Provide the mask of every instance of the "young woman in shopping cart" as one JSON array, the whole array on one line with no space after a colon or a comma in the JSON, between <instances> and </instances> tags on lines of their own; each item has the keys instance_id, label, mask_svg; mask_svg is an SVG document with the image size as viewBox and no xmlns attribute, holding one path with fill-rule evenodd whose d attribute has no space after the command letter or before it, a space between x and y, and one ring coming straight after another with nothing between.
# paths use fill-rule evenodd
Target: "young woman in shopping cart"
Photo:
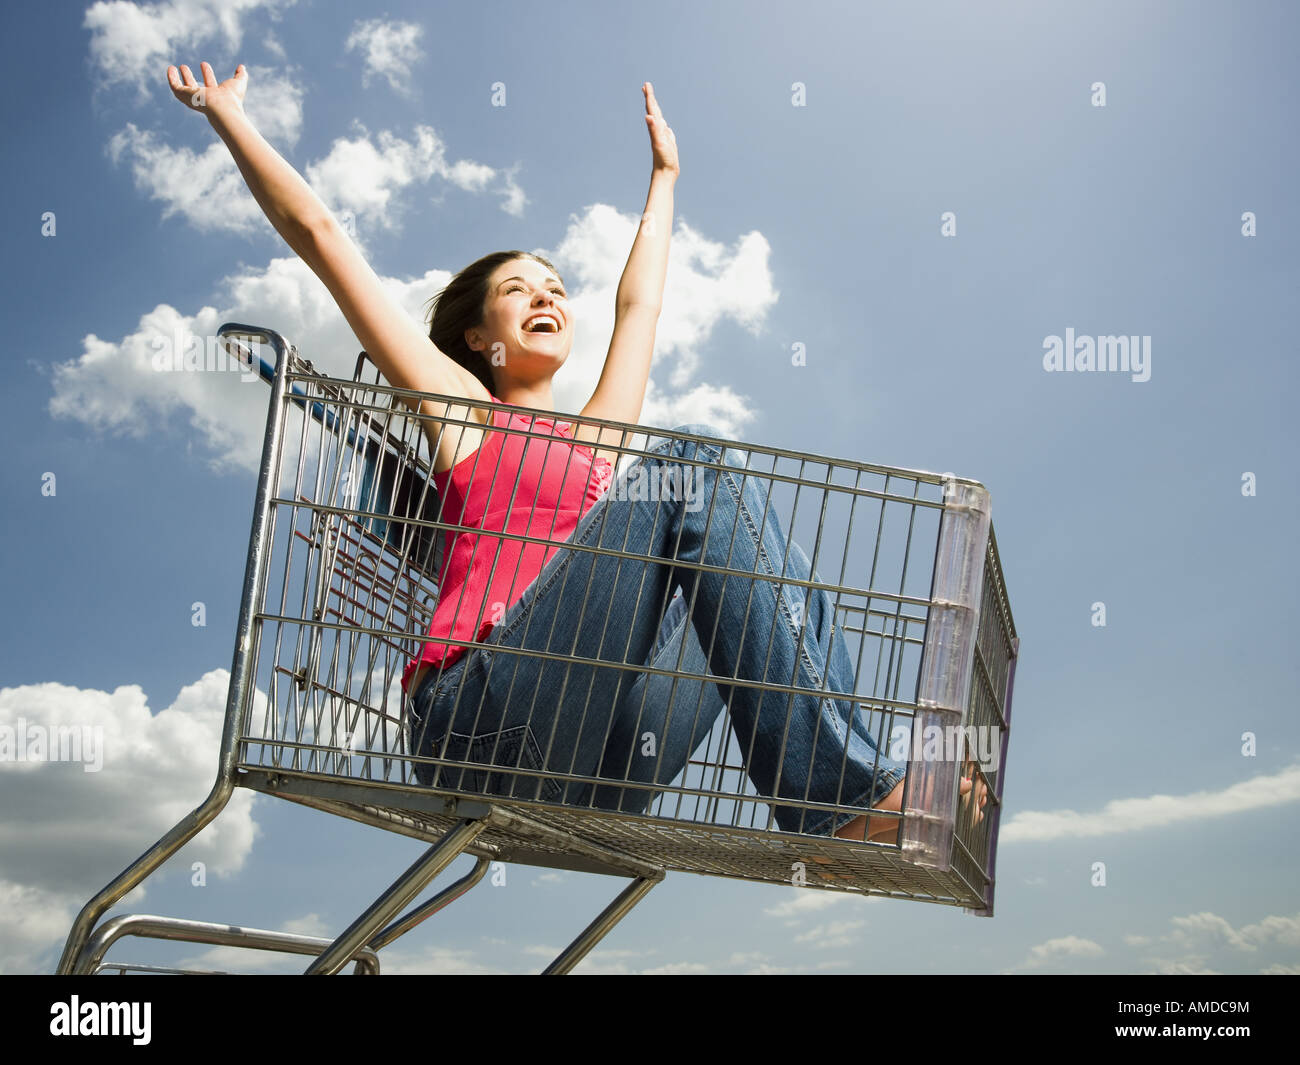
<instances>
[{"instance_id":1,"label":"young woman in shopping cart","mask_svg":"<svg viewBox=\"0 0 1300 1065\"><path fill-rule=\"evenodd\" d=\"M653 164L645 211L617 290L613 335L595 391L573 423L526 414L517 407L553 411L552 380L570 353L575 328L568 291L545 257L514 251L489 255L464 268L439 295L428 334L401 309L328 208L256 130L242 109L249 76L242 65L220 84L205 61L200 86L187 66L167 68L170 87L179 100L202 111L229 149L253 195L281 236L327 286L359 341L393 387L478 401L477 407L403 396L424 419L444 521L460 526L444 556L430 638L402 676L409 707L413 755L503 767L503 773L474 774L482 791L605 809L643 811L658 786L672 783L726 704L749 777L763 797L899 813L907 763L890 759L850 699L856 678L827 593L778 578L812 579L808 557L784 533L764 494L711 425L686 424L638 456L642 471L692 488L706 505L690 505L685 493L610 492L625 433L583 419L637 424L642 410L664 285L679 163L676 142L648 82L642 86ZM891 843L897 838L899 819L772 803L774 820L785 831ZM420 761L416 773L424 783L463 789L467 771ZM604 786L505 772L510 767L602 778ZM540 538L547 543L476 535L471 529ZM619 554L563 549L566 543L609 549Z\"/></svg>"}]
</instances>

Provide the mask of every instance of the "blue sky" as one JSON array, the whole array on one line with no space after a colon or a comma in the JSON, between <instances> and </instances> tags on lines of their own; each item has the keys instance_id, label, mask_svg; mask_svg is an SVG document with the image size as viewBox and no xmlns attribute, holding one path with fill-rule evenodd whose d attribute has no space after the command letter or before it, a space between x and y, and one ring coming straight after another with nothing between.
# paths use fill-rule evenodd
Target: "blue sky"
<instances>
[{"instance_id":1,"label":"blue sky","mask_svg":"<svg viewBox=\"0 0 1300 1065\"><path fill-rule=\"evenodd\" d=\"M242 320L279 328L323 370L348 377L359 345L321 287L264 220L211 128L166 89L168 63L251 69L247 108L263 133L336 210L352 212L364 251L413 315L462 265L501 247L545 251L569 282L581 332L555 390L558 409L577 410L593 386L650 169L639 85L651 80L682 154L674 234L646 423L717 422L741 440L973 477L987 484L1021 646L993 920L946 908L677 875L654 889L578 972L1300 972L1300 911L1294 825L1300 782L1297 714L1295 303L1298 270L1296 9L1288 3L894 4L659 3L652 9L596 4L214 2L11 5L0 16L12 50L4 109L6 428L0 723L97 722L108 737L105 767L0 764L0 972L50 971L78 907L207 793L215 768L267 396L263 384L149 373L144 356L156 331ZM123 909L325 934L339 932L422 848L413 841L246 794ZM621 888L618 880L509 867L505 886L483 885L383 955L388 971L536 972ZM1150 336L1150 377L1045 370L1044 341L1064 334ZM112 957L245 970L265 960L140 942ZM207 863L206 885L191 884L190 862Z\"/></svg>"}]
</instances>

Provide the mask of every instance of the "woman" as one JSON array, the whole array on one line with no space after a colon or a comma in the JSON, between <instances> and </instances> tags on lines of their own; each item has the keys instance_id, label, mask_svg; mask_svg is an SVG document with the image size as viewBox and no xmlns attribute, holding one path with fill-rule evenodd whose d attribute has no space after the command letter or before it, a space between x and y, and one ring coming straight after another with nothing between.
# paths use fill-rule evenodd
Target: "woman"
<instances>
[{"instance_id":1,"label":"woman","mask_svg":"<svg viewBox=\"0 0 1300 1065\"><path fill-rule=\"evenodd\" d=\"M742 465L722 446L665 439L638 461L695 485L710 505L692 509L683 500L625 501L608 493L621 432L588 424L577 427L514 413L511 405L553 410L552 379L569 354L573 333L566 290L550 263L536 255L505 251L470 264L440 294L428 337L397 305L324 204L251 125L242 108L248 80L243 64L222 83L204 61L200 87L187 66L167 68L176 98L202 111L230 150L254 197L281 236L324 282L365 350L395 387L483 401L484 408L427 400L411 402L430 439L435 485L464 526L544 536L552 547L463 533L446 554L431 638L402 678L412 702L412 750L423 756L656 784L669 783L710 728L725 699L752 779L762 795L899 812L906 765L884 757L850 702L725 684L724 677L848 693L854 686L853 668L825 594L767 580L739 581L705 570L672 567L672 559L808 579L809 560L785 535ZM653 163L645 214L619 285L613 335L599 382L580 416L636 424L643 402L666 269L678 159L674 137L647 82L643 87ZM612 785L579 791L541 775L482 773L419 764L416 771L423 782L617 809L644 809L651 794ZM773 805L781 829L861 840L896 840L898 820ZM613 667L615 663L676 669L700 676L698 684ZM611 546L636 558L561 550L564 543ZM498 431L511 425L556 437L553 445ZM612 663L598 667L544 657L547 653ZM718 437L709 426L682 427L697 437ZM455 640L487 640L487 647L468 649ZM493 469L512 470L499 487Z\"/></svg>"}]
</instances>

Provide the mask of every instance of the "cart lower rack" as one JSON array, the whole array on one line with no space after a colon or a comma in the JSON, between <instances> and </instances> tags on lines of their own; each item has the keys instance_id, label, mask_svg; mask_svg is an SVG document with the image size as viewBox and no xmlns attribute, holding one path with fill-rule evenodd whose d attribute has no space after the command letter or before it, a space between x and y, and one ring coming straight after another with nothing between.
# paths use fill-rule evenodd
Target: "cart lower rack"
<instances>
[{"instance_id":1,"label":"cart lower rack","mask_svg":"<svg viewBox=\"0 0 1300 1065\"><path fill-rule=\"evenodd\" d=\"M230 323L219 334L272 385L216 784L207 799L82 908L68 937L59 972L149 971L103 960L118 937L141 935L315 955L307 973L379 972L378 951L475 886L493 861L625 876L632 882L545 971L569 972L668 871L952 905L991 917L1017 643L984 486L963 478L830 458L727 440L706 425L662 430L602 421L601 449L616 454L608 486L569 539L469 523L434 490L430 442L402 398L359 358L353 380L324 377L272 330ZM332 941L145 915L118 916L96 927L103 914L219 814L239 786L428 842L431 848ZM461 669L437 675L437 706L456 688L455 721L423 722L400 677L427 644L452 642L429 636L447 548L463 541L499 559L549 551L547 566L521 597L535 608L561 584L563 607L548 622L574 638L538 638L520 603L482 604ZM524 448L578 450L558 440L577 429L549 412L514 406L499 446L457 463L512 496ZM871 814L890 829L885 841L858 842L829 832L866 812L863 794L881 794L889 766L905 767L900 811ZM677 532L673 555L637 553L617 515L662 516ZM469 412L491 404L429 395L447 415L434 433L478 428ZM660 625L652 652L627 653L632 638L611 623L630 616ZM418 905L423 889L463 852L478 859L471 872ZM840 782L867 772L873 787L828 789L827 751L841 751ZM274 350L273 366L254 352L260 343ZM676 548L697 533L697 550ZM788 653L787 676L772 664Z\"/></svg>"}]
</instances>

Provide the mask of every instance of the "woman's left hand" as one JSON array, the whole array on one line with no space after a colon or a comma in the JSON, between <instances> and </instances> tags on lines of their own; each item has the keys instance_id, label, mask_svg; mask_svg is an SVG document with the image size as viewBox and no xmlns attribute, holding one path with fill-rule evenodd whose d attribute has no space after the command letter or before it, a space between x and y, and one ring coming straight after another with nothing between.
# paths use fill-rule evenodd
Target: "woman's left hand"
<instances>
[{"instance_id":1,"label":"woman's left hand","mask_svg":"<svg viewBox=\"0 0 1300 1065\"><path fill-rule=\"evenodd\" d=\"M675 134L666 122L654 94L653 86L648 82L644 82L643 87L646 103L646 119L653 152L653 170L671 172L675 178L679 173L679 165Z\"/></svg>"}]
</instances>

